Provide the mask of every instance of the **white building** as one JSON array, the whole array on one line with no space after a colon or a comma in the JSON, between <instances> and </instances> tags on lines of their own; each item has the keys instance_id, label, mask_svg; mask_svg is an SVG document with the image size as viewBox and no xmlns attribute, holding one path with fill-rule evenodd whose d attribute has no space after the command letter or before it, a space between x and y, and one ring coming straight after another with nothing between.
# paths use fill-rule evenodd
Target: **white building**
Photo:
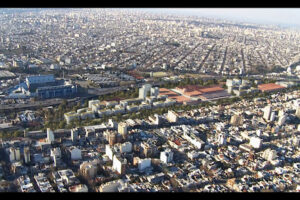
<instances>
[{"instance_id":1,"label":"white building","mask_svg":"<svg viewBox=\"0 0 300 200\"><path fill-rule=\"evenodd\" d=\"M91 178L94 178L96 176L97 172L97 167L96 163L90 162L83 162L80 166L80 172L81 172L83 176Z\"/></svg>"},{"instance_id":2,"label":"white building","mask_svg":"<svg viewBox=\"0 0 300 200\"><path fill-rule=\"evenodd\" d=\"M65 59L65 63L67 64L71 64L71 58L67 57ZM76 35L76 34L75 33L75 35Z\"/></svg>"},{"instance_id":3,"label":"white building","mask_svg":"<svg viewBox=\"0 0 300 200\"><path fill-rule=\"evenodd\" d=\"M295 136L293 139L293 145L296 147L298 147L300 142L300 137Z\"/></svg>"},{"instance_id":4,"label":"white building","mask_svg":"<svg viewBox=\"0 0 300 200\"><path fill-rule=\"evenodd\" d=\"M280 117L279 117L278 121L278 125L281 126L286 122L287 117L288 116L284 115Z\"/></svg>"},{"instance_id":5,"label":"white building","mask_svg":"<svg viewBox=\"0 0 300 200\"><path fill-rule=\"evenodd\" d=\"M91 109L92 109L92 105L100 104L100 101L98 100L91 100L89 101L88 102L88 108Z\"/></svg>"},{"instance_id":6,"label":"white building","mask_svg":"<svg viewBox=\"0 0 300 200\"><path fill-rule=\"evenodd\" d=\"M294 107L295 109L300 107L300 98L295 100L294 101Z\"/></svg>"},{"instance_id":7,"label":"white building","mask_svg":"<svg viewBox=\"0 0 300 200\"><path fill-rule=\"evenodd\" d=\"M226 86L229 87L233 87L238 86L242 84L242 81L239 79L227 79L226 82Z\"/></svg>"},{"instance_id":8,"label":"white building","mask_svg":"<svg viewBox=\"0 0 300 200\"><path fill-rule=\"evenodd\" d=\"M269 120L270 122L274 121L276 116L275 112L272 112Z\"/></svg>"},{"instance_id":9,"label":"white building","mask_svg":"<svg viewBox=\"0 0 300 200\"><path fill-rule=\"evenodd\" d=\"M226 143L226 138L225 134L220 133L219 135L218 133L218 141L219 145L225 145Z\"/></svg>"},{"instance_id":10,"label":"white building","mask_svg":"<svg viewBox=\"0 0 300 200\"><path fill-rule=\"evenodd\" d=\"M120 149L121 153L125 153L124 152L128 153L132 152L132 146L131 142L126 142L122 144L120 144Z\"/></svg>"},{"instance_id":11,"label":"white building","mask_svg":"<svg viewBox=\"0 0 300 200\"><path fill-rule=\"evenodd\" d=\"M296 108L295 116L296 115L299 119L300 117L300 107Z\"/></svg>"},{"instance_id":12,"label":"white building","mask_svg":"<svg viewBox=\"0 0 300 200\"><path fill-rule=\"evenodd\" d=\"M31 161L30 158L30 151L29 147L24 147L24 161L26 164L30 162Z\"/></svg>"},{"instance_id":13,"label":"white building","mask_svg":"<svg viewBox=\"0 0 300 200\"><path fill-rule=\"evenodd\" d=\"M96 113L97 111L105 107L103 104L98 103L94 103L90 105L92 106L91 107L92 111Z\"/></svg>"},{"instance_id":14,"label":"white building","mask_svg":"<svg viewBox=\"0 0 300 200\"><path fill-rule=\"evenodd\" d=\"M112 149L108 143L105 147L106 147L106 149L105 154L111 159L109 160L113 160L113 153Z\"/></svg>"},{"instance_id":15,"label":"white building","mask_svg":"<svg viewBox=\"0 0 300 200\"><path fill-rule=\"evenodd\" d=\"M262 140L260 138L256 137L251 137L250 140L250 145L254 148L258 149L261 148L262 142Z\"/></svg>"},{"instance_id":16,"label":"white building","mask_svg":"<svg viewBox=\"0 0 300 200\"><path fill-rule=\"evenodd\" d=\"M233 80L231 79L227 79L226 82L226 86L228 87L232 87L233 85Z\"/></svg>"},{"instance_id":17,"label":"white building","mask_svg":"<svg viewBox=\"0 0 300 200\"><path fill-rule=\"evenodd\" d=\"M123 180L119 179L120 180L117 180L109 182L106 183L101 185L99 188L100 192L118 192L118 187L119 187L123 184Z\"/></svg>"},{"instance_id":18,"label":"white building","mask_svg":"<svg viewBox=\"0 0 300 200\"><path fill-rule=\"evenodd\" d=\"M188 157L192 160L199 157L200 153L197 151L189 151L187 154Z\"/></svg>"},{"instance_id":19,"label":"white building","mask_svg":"<svg viewBox=\"0 0 300 200\"><path fill-rule=\"evenodd\" d=\"M112 169L116 171L120 174L124 174L125 173L126 163L127 165L127 160L122 158L119 156L114 155L113 160L113 164Z\"/></svg>"},{"instance_id":20,"label":"white building","mask_svg":"<svg viewBox=\"0 0 300 200\"><path fill-rule=\"evenodd\" d=\"M178 122L178 114L171 110L168 110L167 119L168 121L172 123L173 121L174 123Z\"/></svg>"},{"instance_id":21,"label":"white building","mask_svg":"<svg viewBox=\"0 0 300 200\"><path fill-rule=\"evenodd\" d=\"M272 111L272 107L270 106L266 106L264 109L264 113L263 118L268 121L269 121L271 114Z\"/></svg>"},{"instance_id":22,"label":"white building","mask_svg":"<svg viewBox=\"0 0 300 200\"><path fill-rule=\"evenodd\" d=\"M124 122L120 122L118 125L118 133L122 135L127 135L127 124Z\"/></svg>"},{"instance_id":23,"label":"white building","mask_svg":"<svg viewBox=\"0 0 300 200\"><path fill-rule=\"evenodd\" d=\"M147 168L151 166L151 158L146 158L144 159L139 159L138 164L138 168L141 172L142 171Z\"/></svg>"},{"instance_id":24,"label":"white building","mask_svg":"<svg viewBox=\"0 0 300 200\"><path fill-rule=\"evenodd\" d=\"M271 161L277 158L277 152L274 150L268 149L264 151L262 155L263 158L269 161Z\"/></svg>"},{"instance_id":25,"label":"white building","mask_svg":"<svg viewBox=\"0 0 300 200\"><path fill-rule=\"evenodd\" d=\"M71 138L72 142L73 142L77 141L78 137L78 132L79 132L78 128L75 128L71 129Z\"/></svg>"},{"instance_id":26,"label":"white building","mask_svg":"<svg viewBox=\"0 0 300 200\"><path fill-rule=\"evenodd\" d=\"M20 161L21 159L20 150L19 148L15 148L11 147L10 149L9 147L9 158L10 162L16 161Z\"/></svg>"},{"instance_id":27,"label":"white building","mask_svg":"<svg viewBox=\"0 0 300 200\"><path fill-rule=\"evenodd\" d=\"M69 150L71 158L71 160L78 160L82 159L81 150L74 146L72 146Z\"/></svg>"},{"instance_id":28,"label":"white building","mask_svg":"<svg viewBox=\"0 0 300 200\"><path fill-rule=\"evenodd\" d=\"M21 157L20 148L16 148L15 151L15 160L20 161L21 159Z\"/></svg>"},{"instance_id":29,"label":"white building","mask_svg":"<svg viewBox=\"0 0 300 200\"><path fill-rule=\"evenodd\" d=\"M278 115L278 117L284 116L285 114L284 110L279 110Z\"/></svg>"},{"instance_id":30,"label":"white building","mask_svg":"<svg viewBox=\"0 0 300 200\"><path fill-rule=\"evenodd\" d=\"M77 113L73 111L70 112L66 113L65 112L64 116L66 120L67 124L68 124L75 119L80 119L80 114Z\"/></svg>"},{"instance_id":31,"label":"white building","mask_svg":"<svg viewBox=\"0 0 300 200\"><path fill-rule=\"evenodd\" d=\"M159 93L159 88L157 87L153 88L151 88L151 91L150 96L152 96L157 97Z\"/></svg>"},{"instance_id":32,"label":"white building","mask_svg":"<svg viewBox=\"0 0 300 200\"><path fill-rule=\"evenodd\" d=\"M80 114L81 119L84 119L82 120L87 119L94 119L95 117L95 113L91 110L89 110Z\"/></svg>"},{"instance_id":33,"label":"white building","mask_svg":"<svg viewBox=\"0 0 300 200\"><path fill-rule=\"evenodd\" d=\"M166 150L160 153L160 160L164 163L166 164L173 161L173 152L169 149Z\"/></svg>"},{"instance_id":34,"label":"white building","mask_svg":"<svg viewBox=\"0 0 300 200\"><path fill-rule=\"evenodd\" d=\"M161 117L159 115L155 114L153 115L155 116L149 116L149 119L153 124L158 125L161 123Z\"/></svg>"},{"instance_id":35,"label":"white building","mask_svg":"<svg viewBox=\"0 0 300 200\"><path fill-rule=\"evenodd\" d=\"M50 156L52 157L61 158L61 152L60 147L56 147L58 148L54 148L50 150Z\"/></svg>"},{"instance_id":36,"label":"white building","mask_svg":"<svg viewBox=\"0 0 300 200\"><path fill-rule=\"evenodd\" d=\"M55 140L53 131L49 128L47 128L47 142L50 143L54 142L54 140Z\"/></svg>"},{"instance_id":37,"label":"white building","mask_svg":"<svg viewBox=\"0 0 300 200\"><path fill-rule=\"evenodd\" d=\"M151 85L150 84L146 84L141 87L143 88L139 88L139 98L141 99L145 99L147 95L151 88Z\"/></svg>"},{"instance_id":38,"label":"white building","mask_svg":"<svg viewBox=\"0 0 300 200\"><path fill-rule=\"evenodd\" d=\"M10 148L9 151L9 158L10 162L16 161L15 160L15 149L14 148Z\"/></svg>"},{"instance_id":39,"label":"white building","mask_svg":"<svg viewBox=\"0 0 300 200\"><path fill-rule=\"evenodd\" d=\"M199 149L201 149L205 144L201 139L196 137L192 134L190 134L186 132L184 132L183 137L185 139Z\"/></svg>"}]
</instances>

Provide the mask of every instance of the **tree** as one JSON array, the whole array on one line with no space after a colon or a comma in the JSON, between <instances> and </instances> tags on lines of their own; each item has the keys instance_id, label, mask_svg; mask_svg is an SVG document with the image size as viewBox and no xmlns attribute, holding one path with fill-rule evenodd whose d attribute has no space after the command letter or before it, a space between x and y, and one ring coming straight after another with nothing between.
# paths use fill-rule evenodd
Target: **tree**
<instances>
[{"instance_id":1,"label":"tree","mask_svg":"<svg viewBox=\"0 0 300 200\"><path fill-rule=\"evenodd\" d=\"M84 106L82 107L88 107L88 100L86 99L84 103Z\"/></svg>"},{"instance_id":2,"label":"tree","mask_svg":"<svg viewBox=\"0 0 300 200\"><path fill-rule=\"evenodd\" d=\"M59 122L59 128L65 128L66 126L66 122L67 121L63 120Z\"/></svg>"}]
</instances>

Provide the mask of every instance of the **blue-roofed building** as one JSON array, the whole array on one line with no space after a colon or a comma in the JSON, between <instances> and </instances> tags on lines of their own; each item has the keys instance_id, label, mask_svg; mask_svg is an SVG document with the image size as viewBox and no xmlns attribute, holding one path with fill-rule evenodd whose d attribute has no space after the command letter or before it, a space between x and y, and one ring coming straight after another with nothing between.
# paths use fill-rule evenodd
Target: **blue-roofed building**
<instances>
[{"instance_id":1,"label":"blue-roofed building","mask_svg":"<svg viewBox=\"0 0 300 200\"><path fill-rule=\"evenodd\" d=\"M56 82L55 77L54 79L54 75L40 75L36 76L30 76L26 78L26 83L29 89L31 87L29 86L36 85L42 85L50 83L52 83Z\"/></svg>"},{"instance_id":2,"label":"blue-roofed building","mask_svg":"<svg viewBox=\"0 0 300 200\"><path fill-rule=\"evenodd\" d=\"M20 84L14 88L13 87L9 93L9 97L14 98L38 97L42 99L52 98L69 97L70 97L77 93L77 85L72 83L71 81L60 80L56 80L54 76L55 75L40 75L36 76L32 76L26 77L26 79L25 83Z\"/></svg>"},{"instance_id":3,"label":"blue-roofed building","mask_svg":"<svg viewBox=\"0 0 300 200\"><path fill-rule=\"evenodd\" d=\"M36 91L38 97L43 99L46 98L52 98L63 97L70 96L75 93L77 92L77 86L75 85L61 85L57 86L41 87L39 87Z\"/></svg>"}]
</instances>

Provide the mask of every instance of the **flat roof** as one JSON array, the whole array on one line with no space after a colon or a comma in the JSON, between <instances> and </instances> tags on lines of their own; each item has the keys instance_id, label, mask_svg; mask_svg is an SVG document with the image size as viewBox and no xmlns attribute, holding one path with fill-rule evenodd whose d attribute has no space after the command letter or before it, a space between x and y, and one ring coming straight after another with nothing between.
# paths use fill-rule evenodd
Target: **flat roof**
<instances>
[{"instance_id":1,"label":"flat roof","mask_svg":"<svg viewBox=\"0 0 300 200\"><path fill-rule=\"evenodd\" d=\"M258 85L258 89L262 91L269 91L281 89L287 88L286 87L273 83L268 83L266 84L262 84Z\"/></svg>"},{"instance_id":2,"label":"flat roof","mask_svg":"<svg viewBox=\"0 0 300 200\"><path fill-rule=\"evenodd\" d=\"M219 86L213 86L211 87L207 87L199 89L199 91L201 91L202 93L206 93L217 92L222 91L225 89Z\"/></svg>"},{"instance_id":3,"label":"flat roof","mask_svg":"<svg viewBox=\"0 0 300 200\"><path fill-rule=\"evenodd\" d=\"M48 81L54 82L55 80L54 75L50 74L51 75L43 75L29 76L25 78L29 81L29 83L33 81L50 82Z\"/></svg>"},{"instance_id":4,"label":"flat roof","mask_svg":"<svg viewBox=\"0 0 300 200\"><path fill-rule=\"evenodd\" d=\"M181 90L185 90L185 92L191 92L197 90L201 89L200 88L199 86L195 85L189 85L185 86L178 86L177 89Z\"/></svg>"},{"instance_id":5,"label":"flat roof","mask_svg":"<svg viewBox=\"0 0 300 200\"><path fill-rule=\"evenodd\" d=\"M176 100L176 102L181 103L185 102L189 102L190 100L191 99L183 96L176 95L178 96L173 96L168 98Z\"/></svg>"},{"instance_id":6,"label":"flat roof","mask_svg":"<svg viewBox=\"0 0 300 200\"><path fill-rule=\"evenodd\" d=\"M0 78L14 77L17 76L13 73L9 71L3 70L1 70L0 73Z\"/></svg>"},{"instance_id":7,"label":"flat roof","mask_svg":"<svg viewBox=\"0 0 300 200\"><path fill-rule=\"evenodd\" d=\"M212 86L202 87L195 85L190 85L186 86L182 86L178 87L175 88L184 94L184 95L189 96L198 96L205 93L209 93L223 91L224 89L218 85Z\"/></svg>"},{"instance_id":8,"label":"flat roof","mask_svg":"<svg viewBox=\"0 0 300 200\"><path fill-rule=\"evenodd\" d=\"M165 88L159 88L159 95L167 95L169 97L174 96L178 96L178 94L174 92L169 89Z\"/></svg>"},{"instance_id":9,"label":"flat roof","mask_svg":"<svg viewBox=\"0 0 300 200\"><path fill-rule=\"evenodd\" d=\"M209 93L201 95L200 98L203 99L212 99L217 98L230 96L230 94L229 94L225 91L221 91L219 92Z\"/></svg>"},{"instance_id":10,"label":"flat roof","mask_svg":"<svg viewBox=\"0 0 300 200\"><path fill-rule=\"evenodd\" d=\"M190 97L197 96L201 95L203 93L197 90L194 91L188 92L184 92L183 94Z\"/></svg>"}]
</instances>

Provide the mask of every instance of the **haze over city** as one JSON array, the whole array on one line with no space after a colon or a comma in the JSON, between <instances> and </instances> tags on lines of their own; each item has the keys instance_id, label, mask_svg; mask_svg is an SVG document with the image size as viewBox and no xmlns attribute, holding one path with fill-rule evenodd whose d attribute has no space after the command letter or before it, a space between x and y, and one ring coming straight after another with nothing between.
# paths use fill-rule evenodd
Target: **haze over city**
<instances>
[{"instance_id":1,"label":"haze over city","mask_svg":"<svg viewBox=\"0 0 300 200\"><path fill-rule=\"evenodd\" d=\"M270 24L290 26L300 28L300 8L166 8L154 9L148 8L147 10L153 12L159 13L174 14L191 15L207 17L228 19L229 20L233 20L243 22L249 22L263 24Z\"/></svg>"}]
</instances>

